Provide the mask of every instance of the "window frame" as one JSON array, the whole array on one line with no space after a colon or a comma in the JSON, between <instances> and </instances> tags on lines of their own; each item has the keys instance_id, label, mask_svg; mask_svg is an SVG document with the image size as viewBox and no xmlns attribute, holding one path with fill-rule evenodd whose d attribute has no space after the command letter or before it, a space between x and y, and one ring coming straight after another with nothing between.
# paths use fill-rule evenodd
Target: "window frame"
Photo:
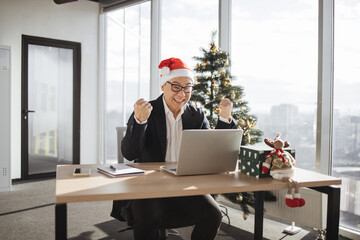
<instances>
[{"instance_id":1,"label":"window frame","mask_svg":"<svg viewBox=\"0 0 360 240\"><path fill-rule=\"evenodd\" d=\"M319 0L318 33L319 37L318 44L318 84L316 136L316 171L324 174L331 175L332 171L332 148L333 126L334 77L334 0ZM154 99L160 94L159 83L159 79L157 66L160 61L161 51L161 10L162 0L151 0L151 32L150 75L150 98ZM106 21L102 12L99 18L99 51L100 55L99 64L99 136L99 159L100 163L105 163L105 113L106 107L105 93L106 85L105 58L106 46L105 41ZM219 46L231 55L231 12L232 0L219 0ZM350 230L340 227L339 231L348 235ZM360 232L356 232L354 236L359 236ZM325 216L327 211L323 211Z\"/></svg>"}]
</instances>

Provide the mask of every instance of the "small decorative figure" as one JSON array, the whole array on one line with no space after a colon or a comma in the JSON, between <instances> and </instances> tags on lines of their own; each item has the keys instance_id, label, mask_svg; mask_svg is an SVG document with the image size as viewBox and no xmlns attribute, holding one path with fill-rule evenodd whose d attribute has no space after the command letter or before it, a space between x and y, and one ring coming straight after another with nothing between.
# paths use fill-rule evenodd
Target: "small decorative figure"
<instances>
[{"instance_id":1,"label":"small decorative figure","mask_svg":"<svg viewBox=\"0 0 360 240\"><path fill-rule=\"evenodd\" d=\"M273 178L281 180L287 181L288 187L288 191L286 195L286 205L289 207L301 207L305 205L305 200L300 196L299 189L299 183L292 178L294 174L294 170L293 166L295 165L296 161L292 155L282 149L290 146L290 142L281 140L279 132L273 141L265 138L263 142L273 149L269 154L265 156L266 160L263 164L262 171L266 174L270 169L270 174ZM293 187L295 190L294 194L292 194Z\"/></svg>"}]
</instances>

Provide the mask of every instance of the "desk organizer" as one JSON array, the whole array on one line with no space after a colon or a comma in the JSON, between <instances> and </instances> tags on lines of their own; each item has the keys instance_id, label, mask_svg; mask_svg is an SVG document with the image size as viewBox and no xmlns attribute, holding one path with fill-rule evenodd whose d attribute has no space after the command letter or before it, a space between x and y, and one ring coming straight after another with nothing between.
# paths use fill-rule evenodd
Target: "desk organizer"
<instances>
[{"instance_id":1,"label":"desk organizer","mask_svg":"<svg viewBox=\"0 0 360 240\"><path fill-rule=\"evenodd\" d=\"M264 174L262 172L262 165L265 160L266 160L265 156L271 152L271 149L265 146L261 147L261 146L256 147L254 146L241 146L240 150L239 159L239 169L242 173L259 178L262 178L271 177L270 172L270 170L268 173ZM295 149L294 149L287 148L283 150L289 152L295 159Z\"/></svg>"}]
</instances>

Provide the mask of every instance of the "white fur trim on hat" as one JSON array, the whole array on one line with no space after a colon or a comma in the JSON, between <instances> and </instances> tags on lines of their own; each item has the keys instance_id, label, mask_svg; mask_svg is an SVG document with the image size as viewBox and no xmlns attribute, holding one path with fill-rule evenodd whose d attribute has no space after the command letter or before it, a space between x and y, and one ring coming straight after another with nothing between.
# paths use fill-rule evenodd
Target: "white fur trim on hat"
<instances>
[{"instance_id":1,"label":"white fur trim on hat","mask_svg":"<svg viewBox=\"0 0 360 240\"><path fill-rule=\"evenodd\" d=\"M185 68L181 69L175 69L171 71L170 72L170 68L166 67L164 67L161 69L160 82L160 86L163 86L165 83L173 78L180 77L186 77L190 78L193 83L194 81L194 77L192 71L189 70Z\"/></svg>"}]
</instances>

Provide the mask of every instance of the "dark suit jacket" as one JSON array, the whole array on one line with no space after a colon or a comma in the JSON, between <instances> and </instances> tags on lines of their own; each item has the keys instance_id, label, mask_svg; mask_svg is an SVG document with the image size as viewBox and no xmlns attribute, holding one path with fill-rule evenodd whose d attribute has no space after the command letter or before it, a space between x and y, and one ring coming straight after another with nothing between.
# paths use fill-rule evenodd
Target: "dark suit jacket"
<instances>
[{"instance_id":1,"label":"dark suit jacket","mask_svg":"<svg viewBox=\"0 0 360 240\"><path fill-rule=\"evenodd\" d=\"M164 162L166 154L166 125L165 112L163 102L163 94L155 100L150 102L153 107L153 109L150 116L145 124L138 124L134 118L134 112L130 117L127 126L126 134L122 141L121 146L122 153L125 158L129 160L135 160L135 162ZM209 129L209 123L203 111L188 104L184 105L184 111L182 118L183 129ZM218 129L226 129L231 128L235 125L232 121L230 124L218 120L216 127Z\"/></svg>"},{"instance_id":2,"label":"dark suit jacket","mask_svg":"<svg viewBox=\"0 0 360 240\"><path fill-rule=\"evenodd\" d=\"M127 124L127 130L121 144L122 155L128 160L133 160L136 162L165 162L166 150L166 125L165 112L163 102L163 94L155 100L150 102L153 107L151 114L145 124L138 124L134 118L134 112L130 117ZM209 123L204 113L201 109L186 104L184 107L184 111L182 118L183 129L209 129ZM127 220L128 225L132 226L132 217L129 208L131 201L114 201L111 216L121 221ZM218 129L227 129L231 128L235 125L232 121L230 124L218 120L216 127Z\"/></svg>"}]
</instances>

